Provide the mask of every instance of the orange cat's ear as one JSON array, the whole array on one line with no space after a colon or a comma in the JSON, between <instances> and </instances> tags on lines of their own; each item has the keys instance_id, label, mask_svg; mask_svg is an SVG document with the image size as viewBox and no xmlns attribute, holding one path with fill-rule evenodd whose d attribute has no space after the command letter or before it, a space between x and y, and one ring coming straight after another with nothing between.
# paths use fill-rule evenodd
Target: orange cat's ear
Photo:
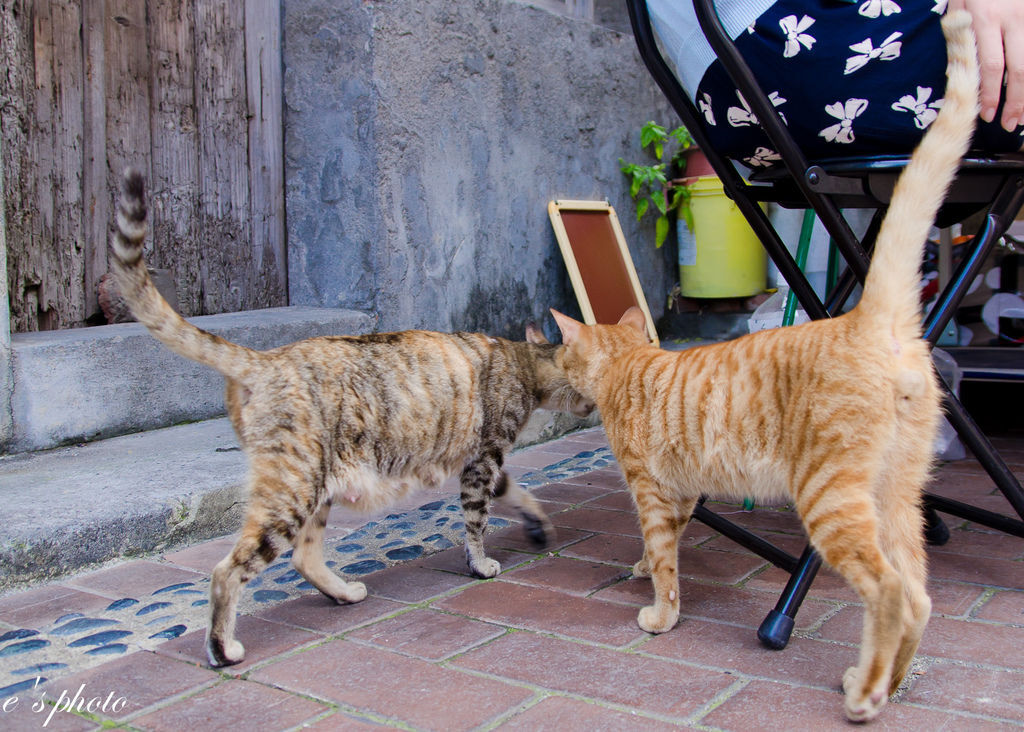
<instances>
[{"instance_id":1,"label":"orange cat's ear","mask_svg":"<svg viewBox=\"0 0 1024 732\"><path fill-rule=\"evenodd\" d=\"M526 341L535 344L549 344L549 342L535 323L531 322L526 325Z\"/></svg>"},{"instance_id":2,"label":"orange cat's ear","mask_svg":"<svg viewBox=\"0 0 1024 732\"><path fill-rule=\"evenodd\" d=\"M636 306L632 306L625 312L618 323L620 325L628 325L645 334L647 333L646 320L642 310Z\"/></svg>"},{"instance_id":3,"label":"orange cat's ear","mask_svg":"<svg viewBox=\"0 0 1024 732\"><path fill-rule=\"evenodd\" d=\"M564 345L569 345L578 338L583 327L583 324L553 309L550 310L562 334L562 341Z\"/></svg>"}]
</instances>

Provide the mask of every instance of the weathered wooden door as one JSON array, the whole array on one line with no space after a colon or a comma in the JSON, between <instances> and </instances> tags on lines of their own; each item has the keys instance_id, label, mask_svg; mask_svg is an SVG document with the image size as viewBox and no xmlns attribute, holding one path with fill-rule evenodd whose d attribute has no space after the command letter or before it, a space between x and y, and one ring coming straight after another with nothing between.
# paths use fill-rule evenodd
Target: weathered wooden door
<instances>
[{"instance_id":1,"label":"weathered wooden door","mask_svg":"<svg viewBox=\"0 0 1024 732\"><path fill-rule=\"evenodd\" d=\"M284 219L280 4L269 0L0 0L0 126L7 226L7 264L12 331L78 327L97 319L96 281L107 271L107 244L112 218L112 204L120 171L128 164L140 167L148 175L152 234L146 250L151 266L172 270L181 311L187 316L286 305L287 283Z\"/></svg>"}]
</instances>

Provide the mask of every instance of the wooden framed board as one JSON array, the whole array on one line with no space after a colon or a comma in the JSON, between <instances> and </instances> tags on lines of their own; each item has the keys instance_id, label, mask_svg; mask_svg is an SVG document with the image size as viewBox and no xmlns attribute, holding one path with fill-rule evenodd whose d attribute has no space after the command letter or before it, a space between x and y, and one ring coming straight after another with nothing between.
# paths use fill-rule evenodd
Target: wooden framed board
<instances>
[{"instance_id":1,"label":"wooden framed board","mask_svg":"<svg viewBox=\"0 0 1024 732\"><path fill-rule=\"evenodd\" d=\"M605 201L553 200L548 205L549 216L575 292L585 324L615 324L629 307L638 306L644 314L648 333L655 346L659 342L650 313L618 220L613 207Z\"/></svg>"}]
</instances>

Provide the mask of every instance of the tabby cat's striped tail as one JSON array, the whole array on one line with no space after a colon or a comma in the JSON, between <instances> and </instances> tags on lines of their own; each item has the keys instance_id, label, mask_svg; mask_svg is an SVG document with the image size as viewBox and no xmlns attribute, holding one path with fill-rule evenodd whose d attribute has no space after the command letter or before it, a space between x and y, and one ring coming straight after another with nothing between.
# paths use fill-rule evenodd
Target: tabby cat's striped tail
<instances>
[{"instance_id":1,"label":"tabby cat's striped tail","mask_svg":"<svg viewBox=\"0 0 1024 732\"><path fill-rule=\"evenodd\" d=\"M920 265L927 236L970 142L978 112L978 65L970 15L965 10L947 13L941 22L947 43L947 85L942 108L917 147L895 187L890 205L879 233L861 301L862 308L894 323L902 333L921 334Z\"/></svg>"},{"instance_id":2,"label":"tabby cat's striped tail","mask_svg":"<svg viewBox=\"0 0 1024 732\"><path fill-rule=\"evenodd\" d=\"M128 169L123 175L121 193L117 208L117 228L111 243L113 272L117 285L136 319L148 328L151 334L176 353L209 366L227 376L243 381L261 357L259 353L206 332L187 322L165 301L152 282L143 258L142 249L147 229L147 213L144 178L138 170Z\"/></svg>"}]
</instances>

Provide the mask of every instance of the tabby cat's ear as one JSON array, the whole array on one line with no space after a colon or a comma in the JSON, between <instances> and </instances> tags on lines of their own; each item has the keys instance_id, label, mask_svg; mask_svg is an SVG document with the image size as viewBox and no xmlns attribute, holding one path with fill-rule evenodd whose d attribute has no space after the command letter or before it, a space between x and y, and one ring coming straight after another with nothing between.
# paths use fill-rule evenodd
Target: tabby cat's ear
<instances>
[{"instance_id":1,"label":"tabby cat's ear","mask_svg":"<svg viewBox=\"0 0 1024 732\"><path fill-rule=\"evenodd\" d=\"M646 320L642 310L636 306L632 306L625 312L618 323L620 325L628 325L646 335L647 331L646 326Z\"/></svg>"},{"instance_id":2,"label":"tabby cat's ear","mask_svg":"<svg viewBox=\"0 0 1024 732\"><path fill-rule=\"evenodd\" d=\"M552 308L550 311L554 318L562 334L562 341L564 345L569 345L578 338L583 327L583 324L559 312Z\"/></svg>"},{"instance_id":3,"label":"tabby cat's ear","mask_svg":"<svg viewBox=\"0 0 1024 732\"><path fill-rule=\"evenodd\" d=\"M526 341L530 343L544 345L550 343L539 328L535 323L531 322L526 325Z\"/></svg>"}]
</instances>

